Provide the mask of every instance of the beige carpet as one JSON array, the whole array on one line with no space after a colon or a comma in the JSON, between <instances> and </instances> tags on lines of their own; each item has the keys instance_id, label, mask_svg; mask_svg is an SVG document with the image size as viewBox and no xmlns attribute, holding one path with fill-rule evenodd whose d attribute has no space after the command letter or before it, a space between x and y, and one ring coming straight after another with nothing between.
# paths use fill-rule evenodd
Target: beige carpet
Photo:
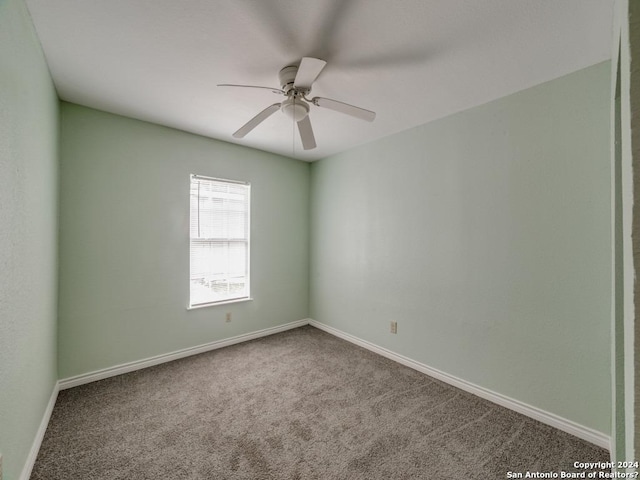
<instances>
[{"instance_id":1,"label":"beige carpet","mask_svg":"<svg viewBox=\"0 0 640 480\"><path fill-rule=\"evenodd\" d=\"M608 451L464 392L308 326L60 392L31 478L68 480L209 479L505 479L508 471L525 472L573 471L572 462L609 461Z\"/></svg>"}]
</instances>

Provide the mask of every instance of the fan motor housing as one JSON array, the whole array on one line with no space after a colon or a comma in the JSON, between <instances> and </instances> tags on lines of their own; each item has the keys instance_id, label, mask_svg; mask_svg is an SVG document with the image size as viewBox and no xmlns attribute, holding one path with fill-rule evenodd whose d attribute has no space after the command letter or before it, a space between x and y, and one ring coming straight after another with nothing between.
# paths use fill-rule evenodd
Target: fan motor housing
<instances>
[{"instance_id":1,"label":"fan motor housing","mask_svg":"<svg viewBox=\"0 0 640 480\"><path fill-rule=\"evenodd\" d=\"M282 89L287 94L294 88L294 84L295 80L298 70L298 66L287 66L280 70L279 75L280 84Z\"/></svg>"}]
</instances>

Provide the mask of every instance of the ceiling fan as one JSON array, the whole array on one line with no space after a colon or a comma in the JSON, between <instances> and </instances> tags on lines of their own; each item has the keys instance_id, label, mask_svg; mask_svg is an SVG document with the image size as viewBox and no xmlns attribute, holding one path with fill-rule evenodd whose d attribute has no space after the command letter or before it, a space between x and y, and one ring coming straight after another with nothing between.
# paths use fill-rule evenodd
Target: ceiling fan
<instances>
[{"instance_id":1,"label":"ceiling fan","mask_svg":"<svg viewBox=\"0 0 640 480\"><path fill-rule=\"evenodd\" d=\"M282 112L297 123L298 129L304 150L309 150L317 147L309 116L310 104L320 107L329 109L367 121L372 122L375 118L375 112L334 100L320 97L307 98L313 84L326 65L326 61L311 57L303 57L298 67L294 65L287 66L280 70L279 77L281 89L261 86L228 84L219 84L218 86L268 89L277 94L283 95L287 98L283 102L270 105L255 116L233 134L233 138L243 138L261 123L278 110Z\"/></svg>"}]
</instances>

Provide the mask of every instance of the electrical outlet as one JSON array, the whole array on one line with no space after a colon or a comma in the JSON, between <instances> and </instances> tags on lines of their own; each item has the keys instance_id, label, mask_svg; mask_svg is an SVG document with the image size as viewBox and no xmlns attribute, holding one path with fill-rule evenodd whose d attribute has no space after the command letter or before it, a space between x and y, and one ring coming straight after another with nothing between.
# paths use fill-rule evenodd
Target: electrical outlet
<instances>
[{"instance_id":1,"label":"electrical outlet","mask_svg":"<svg viewBox=\"0 0 640 480\"><path fill-rule=\"evenodd\" d=\"M225 322L227 323L231 322L232 318L232 313L230 312L226 312L225 318Z\"/></svg>"},{"instance_id":2,"label":"electrical outlet","mask_svg":"<svg viewBox=\"0 0 640 480\"><path fill-rule=\"evenodd\" d=\"M395 321L391 321L390 324L390 333L395 334L397 334L397 322Z\"/></svg>"}]
</instances>

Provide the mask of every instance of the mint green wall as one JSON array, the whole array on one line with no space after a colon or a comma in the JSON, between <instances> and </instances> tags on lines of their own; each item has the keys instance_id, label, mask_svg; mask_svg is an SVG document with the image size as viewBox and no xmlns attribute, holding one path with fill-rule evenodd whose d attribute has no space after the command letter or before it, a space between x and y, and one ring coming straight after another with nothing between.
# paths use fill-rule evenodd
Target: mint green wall
<instances>
[{"instance_id":1,"label":"mint green wall","mask_svg":"<svg viewBox=\"0 0 640 480\"><path fill-rule=\"evenodd\" d=\"M308 314L308 191L310 167L306 163L67 103L62 103L61 132L59 367L60 379L306 318ZM187 311L189 262L188 226L189 210L189 177L191 173L252 182L251 264L253 301ZM232 312L232 323L224 323L226 311Z\"/></svg>"},{"instance_id":2,"label":"mint green wall","mask_svg":"<svg viewBox=\"0 0 640 480\"><path fill-rule=\"evenodd\" d=\"M311 178L311 318L483 387L608 434L611 420L610 343L611 282L609 113L610 109L610 65L605 62L544 84L314 163ZM389 334L389 320L398 321L398 335Z\"/></svg>"},{"instance_id":3,"label":"mint green wall","mask_svg":"<svg viewBox=\"0 0 640 480\"><path fill-rule=\"evenodd\" d=\"M3 456L4 478L10 480L18 478L24 466L56 381L57 197L58 100L27 10L22 0L0 0L0 452Z\"/></svg>"}]
</instances>

